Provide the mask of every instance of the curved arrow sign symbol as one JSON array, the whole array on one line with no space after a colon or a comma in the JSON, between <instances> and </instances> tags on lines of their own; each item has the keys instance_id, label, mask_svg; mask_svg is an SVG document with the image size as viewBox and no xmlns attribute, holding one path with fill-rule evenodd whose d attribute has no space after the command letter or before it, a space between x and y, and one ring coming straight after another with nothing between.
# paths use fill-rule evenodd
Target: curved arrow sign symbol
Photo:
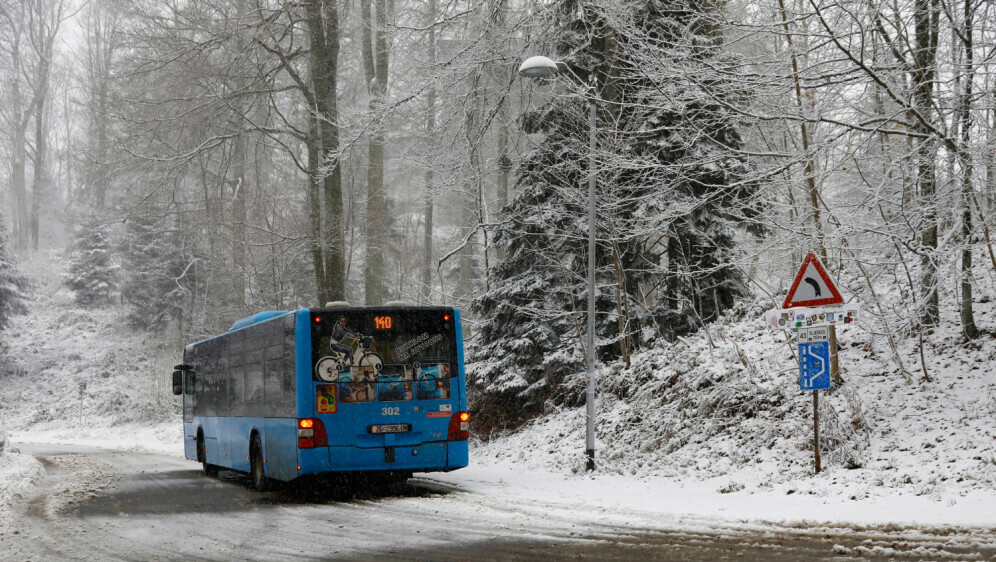
<instances>
[{"instance_id":1,"label":"curved arrow sign symbol","mask_svg":"<svg viewBox=\"0 0 996 562\"><path fill-rule=\"evenodd\" d=\"M812 286L816 297L821 297L822 293L820 285L816 280L811 277L804 277L804 281Z\"/></svg>"}]
</instances>

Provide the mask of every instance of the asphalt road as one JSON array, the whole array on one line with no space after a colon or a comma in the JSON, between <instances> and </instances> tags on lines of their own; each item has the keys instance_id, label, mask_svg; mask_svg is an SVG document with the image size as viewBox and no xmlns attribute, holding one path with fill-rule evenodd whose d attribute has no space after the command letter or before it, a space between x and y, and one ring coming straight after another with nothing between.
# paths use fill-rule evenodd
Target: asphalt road
<instances>
[{"instance_id":1,"label":"asphalt road","mask_svg":"<svg viewBox=\"0 0 996 562\"><path fill-rule=\"evenodd\" d=\"M35 496L20 507L15 530L0 531L0 560L527 560L546 559L629 560L996 560L996 534L993 530L876 528L839 526L808 527L715 519L683 519L660 528L642 528L626 523L624 514L586 513L584 506L562 506L472 493L428 478L417 477L405 484L377 488L354 481L310 482L267 493L254 492L246 475L224 470L217 478L203 477L196 462L160 455L52 445L17 444L22 452L38 457L48 471Z\"/></svg>"}]
</instances>

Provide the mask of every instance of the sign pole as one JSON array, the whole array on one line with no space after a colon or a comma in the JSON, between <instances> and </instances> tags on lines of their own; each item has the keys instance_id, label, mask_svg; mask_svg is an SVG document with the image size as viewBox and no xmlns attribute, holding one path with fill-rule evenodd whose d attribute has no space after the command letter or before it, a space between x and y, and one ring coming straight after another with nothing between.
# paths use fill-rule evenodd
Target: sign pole
<instances>
[{"instance_id":1,"label":"sign pole","mask_svg":"<svg viewBox=\"0 0 996 562\"><path fill-rule=\"evenodd\" d=\"M819 474L821 470L820 446L819 431L819 417L818 412L819 402L818 398L819 394L819 390L812 391L813 397L814 436L815 454L815 473Z\"/></svg>"},{"instance_id":2,"label":"sign pole","mask_svg":"<svg viewBox=\"0 0 996 562\"><path fill-rule=\"evenodd\" d=\"M79 427L82 428L83 416L83 408L84 392L86 388L86 383L81 381L79 384L79 395L80 399L79 416Z\"/></svg>"}]
</instances>

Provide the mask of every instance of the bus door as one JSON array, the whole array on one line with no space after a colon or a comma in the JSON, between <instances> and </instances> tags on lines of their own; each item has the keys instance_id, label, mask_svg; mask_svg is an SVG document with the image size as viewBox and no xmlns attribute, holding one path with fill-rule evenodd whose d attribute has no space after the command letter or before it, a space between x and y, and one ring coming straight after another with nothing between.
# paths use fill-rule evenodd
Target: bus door
<instances>
[{"instance_id":1,"label":"bus door","mask_svg":"<svg viewBox=\"0 0 996 562\"><path fill-rule=\"evenodd\" d=\"M186 371L183 375L183 393L182 397L184 429L186 438L184 440L185 458L197 460L196 446L193 422L193 415L196 397L196 372L192 371Z\"/></svg>"},{"instance_id":2,"label":"bus door","mask_svg":"<svg viewBox=\"0 0 996 562\"><path fill-rule=\"evenodd\" d=\"M196 452L193 440L193 417L196 381L196 372L190 364L186 363L175 366L172 376L173 381L173 394L181 396L182 411L184 426L184 445L186 458L196 459Z\"/></svg>"},{"instance_id":3,"label":"bus door","mask_svg":"<svg viewBox=\"0 0 996 562\"><path fill-rule=\"evenodd\" d=\"M174 394L180 394L182 397L183 421L186 424L191 423L193 419L194 402L195 398L194 394L196 383L196 367L197 355L195 350L191 350L188 346L184 351L184 363L175 366L173 374Z\"/></svg>"}]
</instances>

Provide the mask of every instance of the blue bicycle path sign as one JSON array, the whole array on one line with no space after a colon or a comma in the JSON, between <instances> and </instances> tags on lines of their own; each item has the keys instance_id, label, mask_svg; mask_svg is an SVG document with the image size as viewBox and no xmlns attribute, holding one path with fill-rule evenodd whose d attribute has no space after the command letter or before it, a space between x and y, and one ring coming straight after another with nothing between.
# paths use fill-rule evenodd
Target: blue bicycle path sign
<instances>
[{"instance_id":1,"label":"blue bicycle path sign","mask_svg":"<svg viewBox=\"0 0 996 562\"><path fill-rule=\"evenodd\" d=\"M831 384L830 369L830 351L829 342L823 341L800 343L798 347L798 353L800 373L800 389L804 391L829 389Z\"/></svg>"}]
</instances>

